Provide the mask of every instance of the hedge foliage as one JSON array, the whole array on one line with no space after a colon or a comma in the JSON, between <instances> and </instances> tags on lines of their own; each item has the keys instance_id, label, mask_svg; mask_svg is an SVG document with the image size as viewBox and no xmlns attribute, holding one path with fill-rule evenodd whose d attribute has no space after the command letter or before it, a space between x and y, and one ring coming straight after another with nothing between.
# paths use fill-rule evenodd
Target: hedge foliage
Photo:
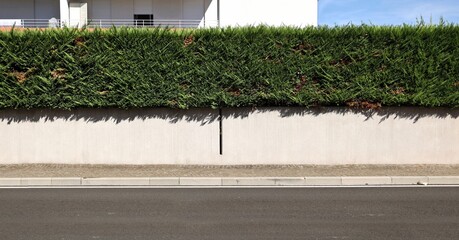
<instances>
[{"instance_id":1,"label":"hedge foliage","mask_svg":"<svg viewBox=\"0 0 459 240\"><path fill-rule=\"evenodd\" d=\"M122 108L155 107L189 108L198 107L285 106L348 106L359 107L398 106L403 105L432 107L436 106L459 107L459 26L446 24L433 26L423 24L416 26L354 26L307 28L303 29L259 27L216 29L179 30L159 28L150 30L121 28L87 30L65 29L38 31L13 31L0 33L0 108L40 108L117 107Z\"/></svg>"}]
</instances>

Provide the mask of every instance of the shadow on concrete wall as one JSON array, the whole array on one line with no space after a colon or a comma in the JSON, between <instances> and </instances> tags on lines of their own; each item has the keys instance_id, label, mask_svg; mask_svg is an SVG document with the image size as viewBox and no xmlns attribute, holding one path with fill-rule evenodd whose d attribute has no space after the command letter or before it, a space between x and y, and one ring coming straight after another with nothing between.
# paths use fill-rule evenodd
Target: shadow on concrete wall
<instances>
[{"instance_id":1,"label":"shadow on concrete wall","mask_svg":"<svg viewBox=\"0 0 459 240\"><path fill-rule=\"evenodd\" d=\"M279 112L279 116L283 118L293 116L303 116L308 115L317 116L330 113L341 115L352 114L360 114L366 117L365 121L376 117L380 118L380 123L391 118L395 119L398 118L412 120L415 124L419 119L427 117L444 118L450 117L455 119L459 117L459 108L433 108L411 107L383 107L379 109L359 109L344 107L316 107L312 108L296 107L272 107L270 108L230 108L225 110L224 113L225 118L247 118L251 113L256 112L260 113L276 111Z\"/></svg>"},{"instance_id":2,"label":"shadow on concrete wall","mask_svg":"<svg viewBox=\"0 0 459 240\"><path fill-rule=\"evenodd\" d=\"M131 109L127 110L121 109L91 109L86 109L65 110L47 109L33 109L29 110L23 109L10 109L0 110L0 122L7 121L8 124L14 122L30 122L47 121L64 120L68 121L83 120L89 122L112 121L118 124L119 123L125 121L132 121L136 119L140 119L144 120L149 119L160 119L169 121L171 123L176 123L180 121L197 122L203 125L209 124L217 120L219 116L218 110L208 109L196 109L184 110L160 108L142 109Z\"/></svg>"},{"instance_id":3,"label":"shadow on concrete wall","mask_svg":"<svg viewBox=\"0 0 459 240\"><path fill-rule=\"evenodd\" d=\"M68 121L83 120L88 122L111 121L118 123L125 121L132 121L136 119L160 119L169 121L171 123L176 123L180 121L196 122L202 125L210 124L219 119L219 110L207 108L182 110L175 109L159 108L131 109L127 110L121 109L93 109L87 108L85 109L66 110L44 109L6 109L0 110L0 122L30 122L47 121L64 120ZM445 108L396 107L385 107L375 110L356 109L341 107L320 107L314 108L292 107L264 107L262 108L226 108L222 110L223 118L247 118L251 113L278 112L280 117L285 118L293 116L304 116L308 115L317 116L331 113L340 115L353 114L360 114L366 117L365 121L374 118L380 118L380 122L393 118L409 119L415 123L420 119L427 117L444 118L452 118L457 119L459 116L459 109Z\"/></svg>"}]
</instances>

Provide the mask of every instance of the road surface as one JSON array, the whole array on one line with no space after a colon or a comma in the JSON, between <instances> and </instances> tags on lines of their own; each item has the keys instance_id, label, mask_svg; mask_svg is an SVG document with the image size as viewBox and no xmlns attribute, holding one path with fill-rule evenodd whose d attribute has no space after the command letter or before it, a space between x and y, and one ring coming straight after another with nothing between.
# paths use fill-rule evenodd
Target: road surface
<instances>
[{"instance_id":1,"label":"road surface","mask_svg":"<svg viewBox=\"0 0 459 240\"><path fill-rule=\"evenodd\" d=\"M0 189L0 240L81 239L182 239L186 240L221 239L312 239L365 239L414 239L418 240L437 239L459 239L459 187L442 188L419 187L415 188L294 188L222 189L52 189Z\"/></svg>"}]
</instances>

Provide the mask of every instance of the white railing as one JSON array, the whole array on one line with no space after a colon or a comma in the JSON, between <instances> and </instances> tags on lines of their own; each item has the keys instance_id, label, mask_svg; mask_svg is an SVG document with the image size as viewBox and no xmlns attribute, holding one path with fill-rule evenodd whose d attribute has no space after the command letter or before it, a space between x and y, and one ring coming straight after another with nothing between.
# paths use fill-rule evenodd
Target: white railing
<instances>
[{"instance_id":1,"label":"white railing","mask_svg":"<svg viewBox=\"0 0 459 240\"><path fill-rule=\"evenodd\" d=\"M29 19L0 19L0 27L6 27L27 28L44 28L61 27L61 23L59 19Z\"/></svg>"},{"instance_id":2,"label":"white railing","mask_svg":"<svg viewBox=\"0 0 459 240\"><path fill-rule=\"evenodd\" d=\"M202 20L174 19L161 19L145 20L123 19L88 19L84 21L80 20L74 20L62 21L58 19L0 19L0 27L32 28L54 28L67 26L68 27L77 27L98 28L121 27L147 28L156 27L192 28L205 27L219 27L219 21L217 20L210 21Z\"/></svg>"}]
</instances>

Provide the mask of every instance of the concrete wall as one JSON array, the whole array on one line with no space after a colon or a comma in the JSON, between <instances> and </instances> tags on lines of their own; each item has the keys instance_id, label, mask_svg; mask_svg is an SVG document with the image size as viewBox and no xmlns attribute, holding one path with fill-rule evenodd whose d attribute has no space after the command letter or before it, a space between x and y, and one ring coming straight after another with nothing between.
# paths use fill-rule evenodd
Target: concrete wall
<instances>
[{"instance_id":1,"label":"concrete wall","mask_svg":"<svg viewBox=\"0 0 459 240\"><path fill-rule=\"evenodd\" d=\"M288 25L293 26L316 26L318 19L318 0L233 0L220 0L220 16L221 26L239 26L265 24L276 26Z\"/></svg>"},{"instance_id":2,"label":"concrete wall","mask_svg":"<svg viewBox=\"0 0 459 240\"><path fill-rule=\"evenodd\" d=\"M0 164L19 163L60 163L83 164L196 164L204 162L212 162L219 156L218 145L218 122L216 122L218 111L212 110L192 110L186 111L155 109L132 110L128 111L120 110L99 110L54 111L42 110L0 110L0 134L3 138L0 142Z\"/></svg>"},{"instance_id":3,"label":"concrete wall","mask_svg":"<svg viewBox=\"0 0 459 240\"><path fill-rule=\"evenodd\" d=\"M105 164L199 164L222 165L259 164L317 164L321 165L344 164L459 164L459 109L387 108L377 111L354 111L343 108L325 108L308 110L303 108L262 108L257 110L247 109L222 109L222 141L220 150L220 124L218 111L210 109L180 110L156 109L123 110L109 109L84 109L72 111L42 110L0 110L0 164L32 163Z\"/></svg>"},{"instance_id":4,"label":"concrete wall","mask_svg":"<svg viewBox=\"0 0 459 240\"><path fill-rule=\"evenodd\" d=\"M307 110L299 108L272 108L254 111L237 109L225 111L225 117L223 130L224 156L224 162L228 164L400 164L459 164L459 109L451 110L441 109L431 110L419 108L389 108L375 112L355 112L341 108L325 108L313 110Z\"/></svg>"}]
</instances>

